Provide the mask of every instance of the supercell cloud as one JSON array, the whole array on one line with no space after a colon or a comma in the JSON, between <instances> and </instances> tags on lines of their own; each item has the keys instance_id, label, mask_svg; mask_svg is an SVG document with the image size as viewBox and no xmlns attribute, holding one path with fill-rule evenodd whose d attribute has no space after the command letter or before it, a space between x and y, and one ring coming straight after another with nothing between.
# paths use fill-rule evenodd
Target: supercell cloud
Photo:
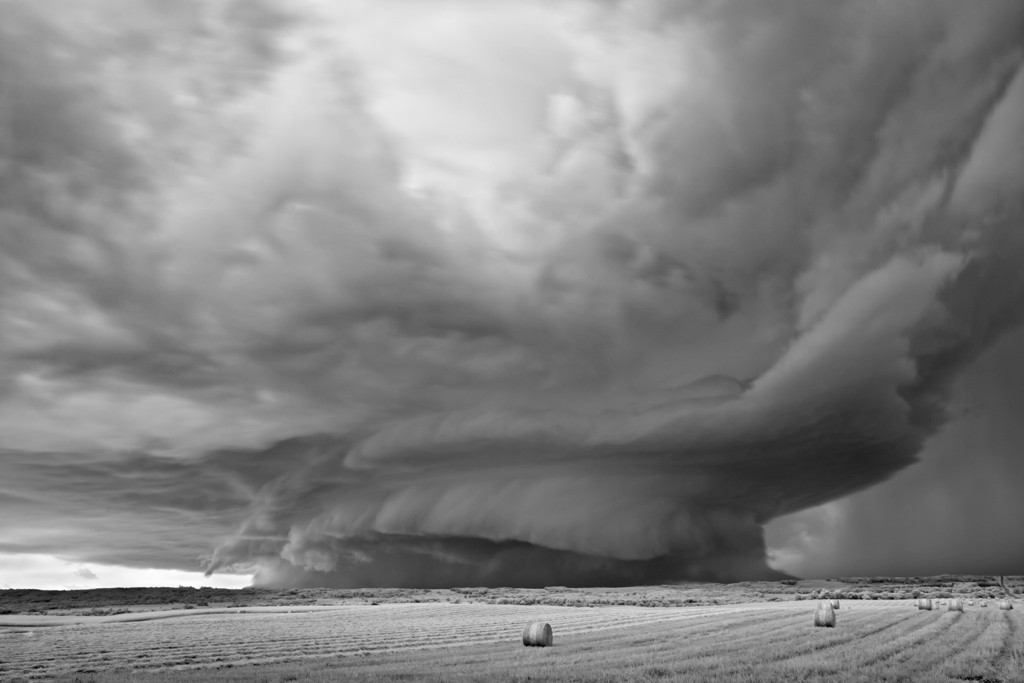
<instances>
[{"instance_id":1,"label":"supercell cloud","mask_svg":"<svg viewBox=\"0 0 1024 683\"><path fill-rule=\"evenodd\" d=\"M1001 471L1014 457L1001 441L968 454L929 460L929 449L956 437L962 395L1021 401L1019 385L986 393L986 376L1023 377L1006 349L1002 374L985 353L1014 335L1024 307L1024 6L1012 1L773 2L251 1L7 1L0 4L0 435L0 553L46 553L74 562L254 573L262 585L616 584L770 577L764 527L779 517L770 539L777 566L837 572L946 571L942 543L910 562L877 553L872 562L853 562L882 528L889 553L930 522L901 508L974 470ZM845 566L815 555L817 542L852 542ZM959 571L994 571L1024 558L992 553ZM1013 410L991 411L1005 427Z\"/></svg>"}]
</instances>

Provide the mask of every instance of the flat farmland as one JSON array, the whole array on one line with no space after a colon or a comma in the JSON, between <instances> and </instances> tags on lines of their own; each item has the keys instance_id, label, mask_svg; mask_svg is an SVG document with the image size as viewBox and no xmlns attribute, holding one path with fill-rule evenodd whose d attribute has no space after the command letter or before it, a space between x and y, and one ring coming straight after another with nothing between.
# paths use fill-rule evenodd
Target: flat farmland
<instances>
[{"instance_id":1,"label":"flat farmland","mask_svg":"<svg viewBox=\"0 0 1024 683\"><path fill-rule=\"evenodd\" d=\"M843 602L835 629L813 627L814 601L798 601L669 608L618 606L584 608L556 606L429 603L161 611L99 617L18 615L0 618L0 680L155 681L433 680L600 681L636 680L724 681L1024 681L1024 610L965 606L966 612L918 611L910 600ZM522 627L531 621L546 621L554 628L555 646L529 649L521 644Z\"/></svg>"}]
</instances>

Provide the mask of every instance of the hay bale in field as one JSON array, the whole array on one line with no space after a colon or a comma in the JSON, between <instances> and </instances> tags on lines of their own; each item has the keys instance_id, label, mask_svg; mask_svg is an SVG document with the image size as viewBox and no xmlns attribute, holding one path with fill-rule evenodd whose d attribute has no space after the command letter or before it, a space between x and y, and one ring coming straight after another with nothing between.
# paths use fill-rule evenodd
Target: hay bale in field
<instances>
[{"instance_id":1,"label":"hay bale in field","mask_svg":"<svg viewBox=\"0 0 1024 683\"><path fill-rule=\"evenodd\" d=\"M523 644L526 646L537 646L542 647L553 645L553 637L552 630L549 624L541 622L534 622L525 627L523 633Z\"/></svg>"},{"instance_id":2,"label":"hay bale in field","mask_svg":"<svg viewBox=\"0 0 1024 683\"><path fill-rule=\"evenodd\" d=\"M840 608L840 604L838 599L833 598L830 602L832 608L837 610Z\"/></svg>"},{"instance_id":3,"label":"hay bale in field","mask_svg":"<svg viewBox=\"0 0 1024 683\"><path fill-rule=\"evenodd\" d=\"M963 612L964 610L963 604L962 600L958 598L948 600L948 611L956 611Z\"/></svg>"},{"instance_id":4,"label":"hay bale in field","mask_svg":"<svg viewBox=\"0 0 1024 683\"><path fill-rule=\"evenodd\" d=\"M985 600L980 600L979 605L981 607L987 607L987 601Z\"/></svg>"},{"instance_id":5,"label":"hay bale in field","mask_svg":"<svg viewBox=\"0 0 1024 683\"><path fill-rule=\"evenodd\" d=\"M969 599L967 603L968 606L974 606L974 601L973 599Z\"/></svg>"},{"instance_id":6,"label":"hay bale in field","mask_svg":"<svg viewBox=\"0 0 1024 683\"><path fill-rule=\"evenodd\" d=\"M1000 610L1012 610L1013 608L1012 603L1008 600L1000 600L999 607Z\"/></svg>"},{"instance_id":7,"label":"hay bale in field","mask_svg":"<svg viewBox=\"0 0 1024 683\"><path fill-rule=\"evenodd\" d=\"M931 611L933 608L932 600L929 598L919 598L917 602L917 606L919 610L926 610Z\"/></svg>"},{"instance_id":8,"label":"hay bale in field","mask_svg":"<svg viewBox=\"0 0 1024 683\"><path fill-rule=\"evenodd\" d=\"M835 612L830 602L823 601L819 603L814 615L814 625L817 627L835 627L836 623L836 617Z\"/></svg>"}]
</instances>

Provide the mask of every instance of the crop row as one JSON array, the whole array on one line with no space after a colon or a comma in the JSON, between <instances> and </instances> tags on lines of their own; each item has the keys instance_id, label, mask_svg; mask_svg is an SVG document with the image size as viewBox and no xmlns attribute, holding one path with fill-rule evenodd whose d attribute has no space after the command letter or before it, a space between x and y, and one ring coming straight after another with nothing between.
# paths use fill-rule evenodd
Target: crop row
<instances>
[{"instance_id":1,"label":"crop row","mask_svg":"<svg viewBox=\"0 0 1024 683\"><path fill-rule=\"evenodd\" d=\"M428 604L342 607L336 610L304 613L230 613L199 614L155 621L89 624L8 631L0 641L5 650L0 675L42 676L125 667L142 669L281 661L314 657L359 655L517 639L525 622L540 618L557 623L559 635L588 633L604 629L630 628L664 621L702 618L712 613L709 608L676 609L612 608L592 609L440 604ZM717 608L717 612L737 611L739 607Z\"/></svg>"},{"instance_id":2,"label":"crop row","mask_svg":"<svg viewBox=\"0 0 1024 683\"><path fill-rule=\"evenodd\" d=\"M99 620L85 624L44 628L0 629L0 679L53 677L58 674L126 669L184 669L261 663L295 662L357 656L359 662L383 661L395 653L517 641L525 623L542 619L553 625L557 642L605 641L614 633L613 643L633 654L662 652L668 641L674 649L685 652L690 667L734 667L754 650L762 663L785 668L817 667L821 661L840 661L854 667L891 666L937 667L939 662L971 672L1010 652L1018 615L992 610L970 610L965 613L919 612L909 603L842 607L836 629L814 629L805 602L671 609L615 607L593 609L436 603L341 607L329 611L285 613L200 613L151 621L111 623ZM941 640L946 655L935 658L932 645ZM668 635L659 642L649 642L651 629Z\"/></svg>"}]
</instances>

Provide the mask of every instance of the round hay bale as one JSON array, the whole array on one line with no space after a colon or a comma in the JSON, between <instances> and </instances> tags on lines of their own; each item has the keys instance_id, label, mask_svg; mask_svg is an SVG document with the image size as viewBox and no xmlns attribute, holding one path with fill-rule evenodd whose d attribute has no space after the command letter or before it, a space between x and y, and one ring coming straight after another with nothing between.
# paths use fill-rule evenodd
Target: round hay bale
<instances>
[{"instance_id":1,"label":"round hay bale","mask_svg":"<svg viewBox=\"0 0 1024 683\"><path fill-rule=\"evenodd\" d=\"M838 599L832 598L834 599L831 599L830 603L833 609L838 610L840 607L840 603Z\"/></svg>"},{"instance_id":2,"label":"round hay bale","mask_svg":"<svg viewBox=\"0 0 1024 683\"><path fill-rule=\"evenodd\" d=\"M963 601L959 598L955 598L948 601L948 611L955 611L964 612Z\"/></svg>"},{"instance_id":3,"label":"round hay bale","mask_svg":"<svg viewBox=\"0 0 1024 683\"><path fill-rule=\"evenodd\" d=\"M931 611L933 608L932 600L929 598L919 598L917 602L917 606L919 610L924 610Z\"/></svg>"},{"instance_id":4,"label":"round hay bale","mask_svg":"<svg viewBox=\"0 0 1024 683\"><path fill-rule=\"evenodd\" d=\"M981 607L987 607L987 601L985 600L980 600L979 605Z\"/></svg>"},{"instance_id":5,"label":"round hay bale","mask_svg":"<svg viewBox=\"0 0 1024 683\"><path fill-rule=\"evenodd\" d=\"M814 615L814 625L817 627L835 627L836 623L836 615L831 603L828 601L823 601L819 603Z\"/></svg>"},{"instance_id":6,"label":"round hay bale","mask_svg":"<svg viewBox=\"0 0 1024 683\"><path fill-rule=\"evenodd\" d=\"M974 606L974 601L973 599L969 599L967 602L967 605L970 606Z\"/></svg>"},{"instance_id":7,"label":"round hay bale","mask_svg":"<svg viewBox=\"0 0 1024 683\"><path fill-rule=\"evenodd\" d=\"M1012 610L1013 608L1012 603L1008 600L1000 600L999 607L1000 610Z\"/></svg>"},{"instance_id":8,"label":"round hay bale","mask_svg":"<svg viewBox=\"0 0 1024 683\"><path fill-rule=\"evenodd\" d=\"M525 627L523 633L523 642L524 646L537 646L542 647L553 645L553 636L551 627L548 623L538 622L534 622Z\"/></svg>"}]
</instances>

